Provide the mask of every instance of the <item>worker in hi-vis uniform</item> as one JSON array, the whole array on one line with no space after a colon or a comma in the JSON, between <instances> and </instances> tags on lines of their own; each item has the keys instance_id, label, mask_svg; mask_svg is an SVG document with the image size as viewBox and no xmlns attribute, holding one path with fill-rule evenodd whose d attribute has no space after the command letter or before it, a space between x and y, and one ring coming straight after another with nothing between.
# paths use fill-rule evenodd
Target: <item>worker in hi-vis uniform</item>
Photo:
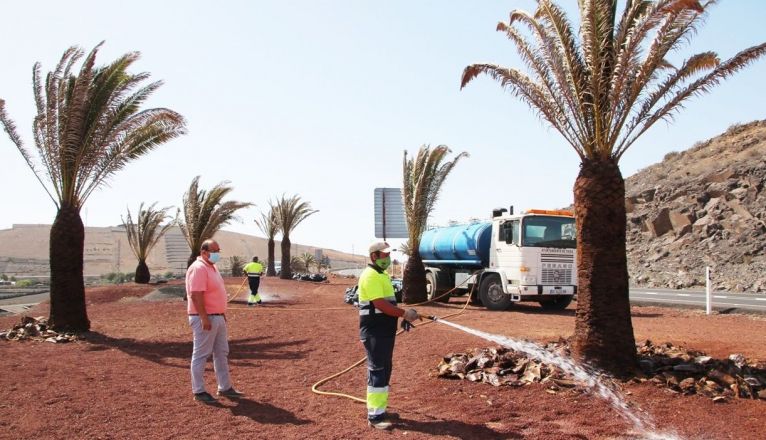
<instances>
[{"instance_id":1,"label":"worker in hi-vis uniform","mask_svg":"<svg viewBox=\"0 0 766 440\"><path fill-rule=\"evenodd\" d=\"M260 283L260 278L264 271L264 267L259 261L258 257L254 256L251 262L244 266L243 270L248 279L250 291L251 291L248 300L248 306L252 306L255 304L262 304L262 301L258 291Z\"/></svg>"},{"instance_id":2,"label":"worker in hi-vis uniform","mask_svg":"<svg viewBox=\"0 0 766 440\"><path fill-rule=\"evenodd\" d=\"M360 323L360 338L367 355L367 393L366 397L368 421L369 426L379 429L389 429L392 425L390 417L386 412L389 392L389 383L392 371L392 360L398 317L403 317L408 323L420 318L414 309L405 310L398 307L391 280L386 270L391 264L390 253L391 249L388 243L381 241L372 244L369 248L370 263L360 275L358 284Z\"/></svg>"}]
</instances>

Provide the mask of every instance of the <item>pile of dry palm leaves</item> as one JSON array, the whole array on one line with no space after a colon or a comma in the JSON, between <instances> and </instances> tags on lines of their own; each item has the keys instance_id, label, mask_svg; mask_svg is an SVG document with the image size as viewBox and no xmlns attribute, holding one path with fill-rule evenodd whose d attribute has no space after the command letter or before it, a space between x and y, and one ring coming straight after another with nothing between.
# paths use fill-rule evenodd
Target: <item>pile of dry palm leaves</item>
<instances>
[{"instance_id":1,"label":"pile of dry palm leaves","mask_svg":"<svg viewBox=\"0 0 766 440\"><path fill-rule=\"evenodd\" d=\"M686 394L700 394L711 398L717 402L723 402L731 398L749 398L766 400L766 364L751 363L741 354L733 354L727 359L715 359L700 352L668 344L655 345L648 340L638 346L640 371L631 380L637 383L648 381L676 392ZM445 356L438 366L434 375L445 378L466 379L475 382L483 382L498 386L522 386L535 382L547 384L546 392L555 393L564 388L580 387L579 383L558 367L544 363L523 353L500 347L475 349L464 353L451 353ZM569 357L570 353L567 341L561 339L544 345L543 349L563 357Z\"/></svg>"},{"instance_id":2,"label":"pile of dry palm leaves","mask_svg":"<svg viewBox=\"0 0 766 440\"><path fill-rule=\"evenodd\" d=\"M483 382L498 386L504 385L515 386L522 386L534 382L538 382L550 384L549 389L556 391L559 387L573 387L578 384L557 367L543 363L520 352L500 347L475 349L471 352L461 353L451 353L445 356L438 366L436 374L439 377L465 379L475 382ZM544 348L549 351L565 357L569 357L569 351L566 341L562 340L546 344Z\"/></svg>"},{"instance_id":3,"label":"pile of dry palm leaves","mask_svg":"<svg viewBox=\"0 0 766 440\"><path fill-rule=\"evenodd\" d=\"M49 329L47 320L43 317L32 318L27 316L22 316L20 324L15 325L11 330L0 331L0 339L12 341L16 341L35 340L56 343L64 343L77 340L77 335L72 333L59 333Z\"/></svg>"},{"instance_id":4,"label":"pile of dry palm leaves","mask_svg":"<svg viewBox=\"0 0 766 440\"><path fill-rule=\"evenodd\" d=\"M726 359L715 359L702 352L690 350L667 343L656 345L648 340L638 346L638 350L641 369L647 377L636 377L635 381L644 382L648 380L660 386L664 386L675 392L686 394L700 394L711 398L715 401L723 401L734 397L766 400L766 363L750 363L742 354L732 354Z\"/></svg>"}]
</instances>

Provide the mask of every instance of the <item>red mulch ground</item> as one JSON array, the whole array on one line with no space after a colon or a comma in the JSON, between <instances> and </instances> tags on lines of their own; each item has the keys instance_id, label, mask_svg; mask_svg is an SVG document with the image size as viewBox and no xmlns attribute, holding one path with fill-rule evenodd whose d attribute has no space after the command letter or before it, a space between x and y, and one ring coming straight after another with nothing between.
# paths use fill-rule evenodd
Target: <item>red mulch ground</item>
<instances>
[{"instance_id":1,"label":"red mulch ground","mask_svg":"<svg viewBox=\"0 0 766 440\"><path fill-rule=\"evenodd\" d=\"M354 280L332 279L330 285L266 278L261 289L268 305L253 309L244 308L242 300L232 303L229 318L232 378L237 387L248 394L245 399L208 406L192 401L188 367L192 337L182 301L149 302L137 300L154 286L128 286L89 288L87 294L93 331L85 340L69 344L0 341L0 438L72 439L123 438L207 439L228 438L451 438L602 439L635 438L629 425L601 398L573 389L550 395L540 383L516 388L435 378L431 375L443 354L491 344L440 324L423 326L397 338L390 404L402 417L394 432L377 432L366 427L364 405L349 400L312 394L311 384L348 366L364 356L358 335L356 309L342 303L344 289ZM766 402L736 399L720 405L703 396L682 396L646 383L625 385L628 401L650 415L661 432L672 432L686 439L765 439ZM717 358L740 352L752 360L766 360L766 318L731 315L706 316L699 312L649 307L633 307L633 322L637 340L649 339L701 350ZM572 335L574 310L550 314L531 304L502 313L473 308L453 321L494 333L543 342ZM364 396L365 368L359 367L325 385L322 389ZM419 308L422 313L442 315L459 308L462 298L453 298L451 304ZM0 328L8 328L19 321L19 317L0 317ZM47 315L47 305L41 304L30 312L30 316ZM211 366L206 375L209 390L216 390ZM231 278L229 288L236 292L241 280Z\"/></svg>"}]
</instances>

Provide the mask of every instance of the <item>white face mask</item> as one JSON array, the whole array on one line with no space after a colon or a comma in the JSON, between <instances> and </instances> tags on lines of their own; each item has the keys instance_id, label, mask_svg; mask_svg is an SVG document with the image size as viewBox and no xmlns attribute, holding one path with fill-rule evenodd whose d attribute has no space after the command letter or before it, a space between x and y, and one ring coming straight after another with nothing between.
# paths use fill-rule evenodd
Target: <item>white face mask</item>
<instances>
[{"instance_id":1,"label":"white face mask","mask_svg":"<svg viewBox=\"0 0 766 440\"><path fill-rule=\"evenodd\" d=\"M218 252L211 252L209 255L209 261L215 264L216 263L220 260L220 253Z\"/></svg>"}]
</instances>

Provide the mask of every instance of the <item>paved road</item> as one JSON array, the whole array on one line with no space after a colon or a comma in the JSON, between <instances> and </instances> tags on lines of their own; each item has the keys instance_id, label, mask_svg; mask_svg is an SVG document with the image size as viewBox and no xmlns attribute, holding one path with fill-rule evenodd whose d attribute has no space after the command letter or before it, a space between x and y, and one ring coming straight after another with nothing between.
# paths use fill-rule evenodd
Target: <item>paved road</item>
<instances>
[{"instance_id":1,"label":"paved road","mask_svg":"<svg viewBox=\"0 0 766 440\"><path fill-rule=\"evenodd\" d=\"M630 300L634 303L657 303L669 305L675 305L691 307L698 307L704 310L706 300L704 291L686 291L666 289L658 289L630 288ZM766 313L766 295L761 294L745 293L712 292L712 309L719 311L729 309L736 309Z\"/></svg>"},{"instance_id":2,"label":"paved road","mask_svg":"<svg viewBox=\"0 0 766 440\"><path fill-rule=\"evenodd\" d=\"M45 292L41 293L38 293L3 299L0 299L0 316L10 314L17 314L22 313L33 306L41 302L49 299L49 292Z\"/></svg>"},{"instance_id":3,"label":"paved road","mask_svg":"<svg viewBox=\"0 0 766 440\"><path fill-rule=\"evenodd\" d=\"M648 304L653 303L667 305L675 305L705 309L705 291L684 291L668 289L661 289L631 288L630 293L631 302L636 303ZM745 294L739 293L713 292L713 310L719 311L730 309L736 309L766 313L766 295L749 293ZM16 297L8 299L0 299L0 311L15 313L20 313L31 306L48 299L49 292Z\"/></svg>"}]
</instances>

